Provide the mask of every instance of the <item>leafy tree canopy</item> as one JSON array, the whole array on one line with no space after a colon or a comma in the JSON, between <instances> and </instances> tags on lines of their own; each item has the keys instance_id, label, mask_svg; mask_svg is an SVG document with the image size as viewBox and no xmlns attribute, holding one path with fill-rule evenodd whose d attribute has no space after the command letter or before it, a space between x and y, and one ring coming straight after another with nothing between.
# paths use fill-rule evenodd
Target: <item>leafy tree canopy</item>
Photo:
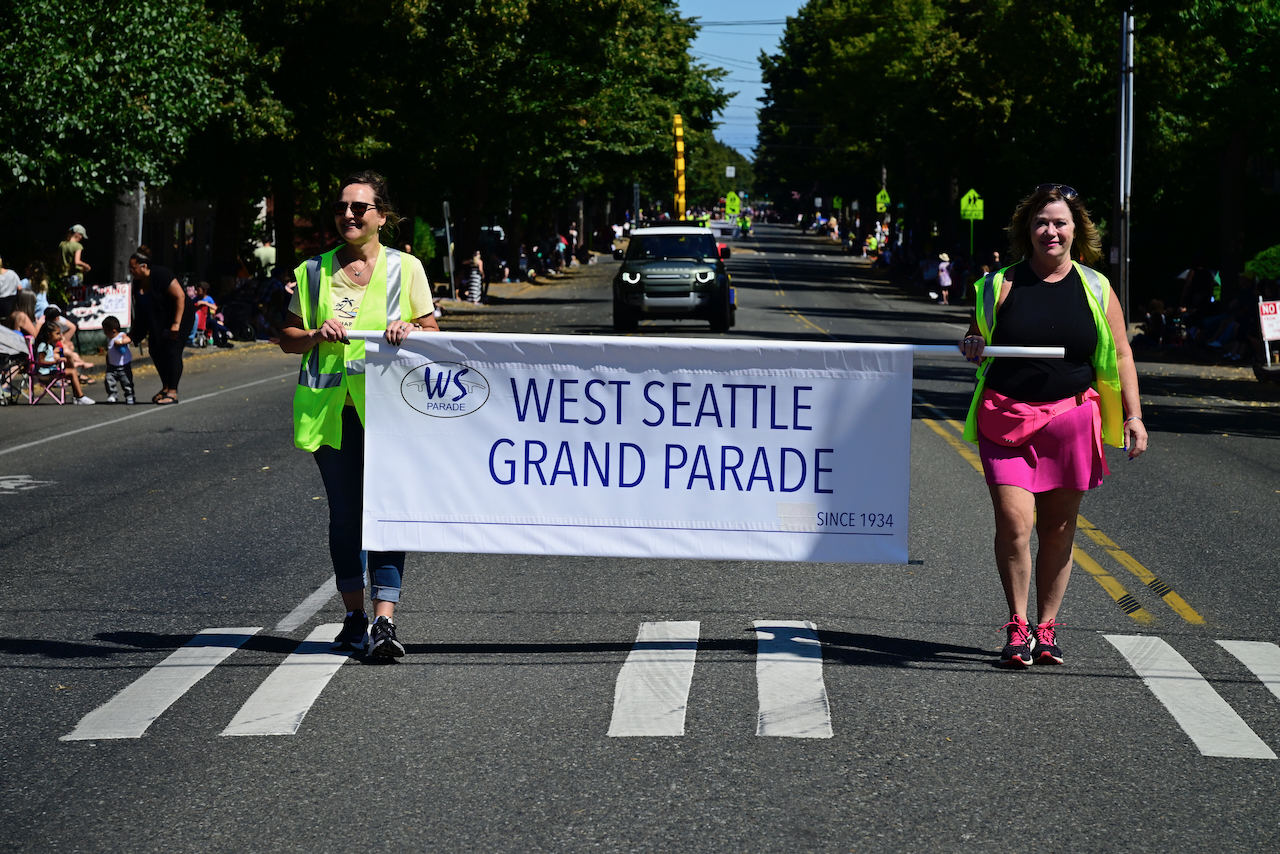
<instances>
[{"instance_id":1,"label":"leafy tree canopy","mask_svg":"<svg viewBox=\"0 0 1280 854\"><path fill-rule=\"evenodd\" d=\"M37 0L13 0L0 20L0 108L6 119L0 126L0 193L9 193L21 185L68 191L89 200L97 200L139 180L162 184L185 152L190 138L216 116L234 117L239 137L282 130L281 111L266 92L246 86L253 65L271 61L258 55L240 31L234 14L210 14L198 0L111 0L107 2L48 3Z\"/></svg>"}]
</instances>

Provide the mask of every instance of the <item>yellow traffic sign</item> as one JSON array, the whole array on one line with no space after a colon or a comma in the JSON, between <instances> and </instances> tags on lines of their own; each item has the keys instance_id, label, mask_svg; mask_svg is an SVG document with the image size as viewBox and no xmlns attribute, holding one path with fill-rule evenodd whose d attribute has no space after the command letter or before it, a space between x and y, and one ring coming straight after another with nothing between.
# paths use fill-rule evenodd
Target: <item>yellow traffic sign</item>
<instances>
[{"instance_id":1,"label":"yellow traffic sign","mask_svg":"<svg viewBox=\"0 0 1280 854\"><path fill-rule=\"evenodd\" d=\"M984 220L984 201L973 188L962 197L960 201L961 211L961 218L971 220Z\"/></svg>"},{"instance_id":2,"label":"yellow traffic sign","mask_svg":"<svg viewBox=\"0 0 1280 854\"><path fill-rule=\"evenodd\" d=\"M728 217L736 217L740 215L741 209L741 200L736 192L730 191L726 197L725 212Z\"/></svg>"},{"instance_id":3,"label":"yellow traffic sign","mask_svg":"<svg viewBox=\"0 0 1280 854\"><path fill-rule=\"evenodd\" d=\"M886 212L890 203L890 198L887 189L883 188L876 196L876 211L881 213Z\"/></svg>"}]
</instances>

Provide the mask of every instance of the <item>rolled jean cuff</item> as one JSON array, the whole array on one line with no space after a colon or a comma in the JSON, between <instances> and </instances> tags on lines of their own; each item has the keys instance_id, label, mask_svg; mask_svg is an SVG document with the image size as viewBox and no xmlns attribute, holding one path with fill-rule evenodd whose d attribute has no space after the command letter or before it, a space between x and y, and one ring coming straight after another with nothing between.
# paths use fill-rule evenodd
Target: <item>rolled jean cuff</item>
<instances>
[{"instance_id":1,"label":"rolled jean cuff","mask_svg":"<svg viewBox=\"0 0 1280 854\"><path fill-rule=\"evenodd\" d=\"M382 601L396 603L400 601L401 588L397 587L383 587L379 586L375 583L370 589L370 597L372 601Z\"/></svg>"},{"instance_id":2,"label":"rolled jean cuff","mask_svg":"<svg viewBox=\"0 0 1280 854\"><path fill-rule=\"evenodd\" d=\"M362 590L366 587L367 581L367 573L362 572L360 575L347 577L335 577L336 590L341 593Z\"/></svg>"}]
</instances>

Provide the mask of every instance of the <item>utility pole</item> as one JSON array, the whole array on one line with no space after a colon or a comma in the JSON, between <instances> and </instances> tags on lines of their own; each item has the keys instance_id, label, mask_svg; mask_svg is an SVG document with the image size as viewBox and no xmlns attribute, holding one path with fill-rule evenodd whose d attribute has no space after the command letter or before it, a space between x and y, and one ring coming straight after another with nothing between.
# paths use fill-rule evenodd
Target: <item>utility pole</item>
<instances>
[{"instance_id":1,"label":"utility pole","mask_svg":"<svg viewBox=\"0 0 1280 854\"><path fill-rule=\"evenodd\" d=\"M1118 293L1126 320L1129 316L1131 275L1130 266L1130 230L1134 118L1134 18L1131 8L1122 14L1120 34L1119 77L1117 104L1117 127L1114 226L1110 260L1116 274Z\"/></svg>"}]
</instances>

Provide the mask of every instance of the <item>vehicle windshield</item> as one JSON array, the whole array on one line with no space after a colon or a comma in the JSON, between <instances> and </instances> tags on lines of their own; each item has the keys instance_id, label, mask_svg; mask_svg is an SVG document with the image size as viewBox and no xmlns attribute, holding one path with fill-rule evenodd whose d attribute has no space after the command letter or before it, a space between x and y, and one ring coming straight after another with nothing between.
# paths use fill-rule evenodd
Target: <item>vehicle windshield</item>
<instances>
[{"instance_id":1,"label":"vehicle windshield","mask_svg":"<svg viewBox=\"0 0 1280 854\"><path fill-rule=\"evenodd\" d=\"M626 255L626 260L681 259L704 259L717 257L716 247L712 236L708 234L664 234L662 235L636 235L631 238Z\"/></svg>"}]
</instances>

